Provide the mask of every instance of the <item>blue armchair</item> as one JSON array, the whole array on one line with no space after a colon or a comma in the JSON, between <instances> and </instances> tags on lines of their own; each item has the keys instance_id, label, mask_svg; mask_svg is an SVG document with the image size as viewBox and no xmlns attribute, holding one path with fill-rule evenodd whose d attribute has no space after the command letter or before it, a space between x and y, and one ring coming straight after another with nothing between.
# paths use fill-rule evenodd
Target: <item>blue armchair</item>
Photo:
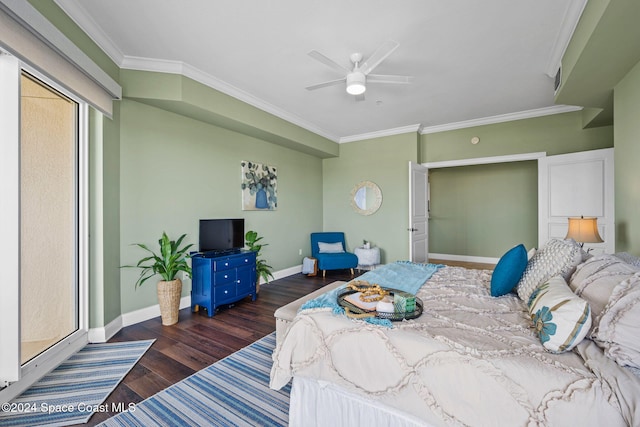
<instances>
[{"instance_id":1,"label":"blue armchair","mask_svg":"<svg viewBox=\"0 0 640 427\"><path fill-rule=\"evenodd\" d=\"M358 264L358 259L356 255L346 251L344 232L318 232L316 233L311 233L311 248L312 256L317 259L318 267L323 273L324 278L327 270L344 269L350 269L353 276L354 269ZM335 243L341 243L341 249L339 245Z\"/></svg>"}]
</instances>

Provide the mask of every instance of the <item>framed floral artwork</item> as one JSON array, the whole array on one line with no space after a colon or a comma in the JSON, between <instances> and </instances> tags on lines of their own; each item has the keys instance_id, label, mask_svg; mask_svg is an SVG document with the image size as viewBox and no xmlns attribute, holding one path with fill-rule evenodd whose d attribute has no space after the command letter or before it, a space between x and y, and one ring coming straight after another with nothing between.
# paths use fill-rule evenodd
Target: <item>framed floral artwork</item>
<instances>
[{"instance_id":1,"label":"framed floral artwork","mask_svg":"<svg viewBox=\"0 0 640 427\"><path fill-rule=\"evenodd\" d=\"M242 192L242 210L277 210L277 167L244 160L241 162L242 176L241 186Z\"/></svg>"}]
</instances>

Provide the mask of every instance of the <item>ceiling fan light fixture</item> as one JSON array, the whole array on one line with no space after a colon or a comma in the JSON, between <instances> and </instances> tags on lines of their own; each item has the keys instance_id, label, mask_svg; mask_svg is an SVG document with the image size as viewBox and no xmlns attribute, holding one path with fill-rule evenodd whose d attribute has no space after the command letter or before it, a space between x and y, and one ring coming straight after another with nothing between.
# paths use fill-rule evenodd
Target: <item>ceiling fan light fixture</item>
<instances>
[{"instance_id":1,"label":"ceiling fan light fixture","mask_svg":"<svg viewBox=\"0 0 640 427\"><path fill-rule=\"evenodd\" d=\"M346 90L348 94L354 95L358 95L363 94L366 90L366 77L364 73L357 71L355 71L348 74L346 78Z\"/></svg>"}]
</instances>

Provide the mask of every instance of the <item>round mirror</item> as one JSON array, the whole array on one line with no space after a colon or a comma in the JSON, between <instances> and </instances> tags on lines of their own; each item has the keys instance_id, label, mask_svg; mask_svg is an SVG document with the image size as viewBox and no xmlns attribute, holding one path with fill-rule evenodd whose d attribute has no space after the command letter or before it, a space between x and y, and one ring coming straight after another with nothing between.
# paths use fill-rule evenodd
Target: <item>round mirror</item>
<instances>
[{"instance_id":1,"label":"round mirror","mask_svg":"<svg viewBox=\"0 0 640 427\"><path fill-rule=\"evenodd\" d=\"M382 201L382 194L380 188L375 183L368 181L363 181L355 186L351 192L351 204L355 211L363 215L370 215L376 212L380 208Z\"/></svg>"}]
</instances>

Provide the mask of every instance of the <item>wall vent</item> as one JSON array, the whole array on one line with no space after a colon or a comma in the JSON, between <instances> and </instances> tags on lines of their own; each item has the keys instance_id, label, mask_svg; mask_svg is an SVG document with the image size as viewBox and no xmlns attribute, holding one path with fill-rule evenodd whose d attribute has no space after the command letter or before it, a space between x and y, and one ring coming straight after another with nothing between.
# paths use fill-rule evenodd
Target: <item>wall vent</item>
<instances>
[{"instance_id":1,"label":"wall vent","mask_svg":"<svg viewBox=\"0 0 640 427\"><path fill-rule=\"evenodd\" d=\"M563 77L561 75L562 67L560 66L557 71L554 78L554 94L557 94L562 82L561 78Z\"/></svg>"}]
</instances>

